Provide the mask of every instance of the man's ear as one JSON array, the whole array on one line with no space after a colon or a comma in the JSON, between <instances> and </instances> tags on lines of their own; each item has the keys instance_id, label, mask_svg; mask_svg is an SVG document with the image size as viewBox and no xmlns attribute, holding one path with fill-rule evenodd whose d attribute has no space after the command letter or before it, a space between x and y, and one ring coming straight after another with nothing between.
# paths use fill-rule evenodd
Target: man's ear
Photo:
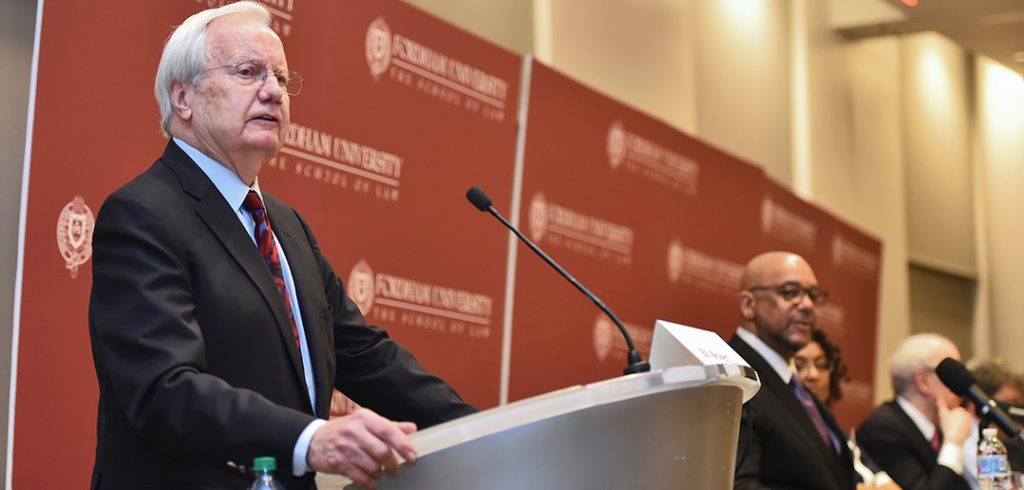
<instances>
[{"instance_id":1,"label":"man's ear","mask_svg":"<svg viewBox=\"0 0 1024 490\"><path fill-rule=\"evenodd\" d=\"M753 294L748 291L743 291L740 293L739 300L741 313L744 319L751 320L755 317L756 313L754 308L756 300L753 295Z\"/></svg>"},{"instance_id":2,"label":"man's ear","mask_svg":"<svg viewBox=\"0 0 1024 490\"><path fill-rule=\"evenodd\" d=\"M913 381L915 389L918 393L925 395L931 394L932 390L929 380L929 371L926 369L916 369L913 373Z\"/></svg>"},{"instance_id":3,"label":"man's ear","mask_svg":"<svg viewBox=\"0 0 1024 490\"><path fill-rule=\"evenodd\" d=\"M170 99L172 111L181 119L187 121L192 118L192 108L191 106L194 84L178 81L171 84L170 91Z\"/></svg>"}]
</instances>

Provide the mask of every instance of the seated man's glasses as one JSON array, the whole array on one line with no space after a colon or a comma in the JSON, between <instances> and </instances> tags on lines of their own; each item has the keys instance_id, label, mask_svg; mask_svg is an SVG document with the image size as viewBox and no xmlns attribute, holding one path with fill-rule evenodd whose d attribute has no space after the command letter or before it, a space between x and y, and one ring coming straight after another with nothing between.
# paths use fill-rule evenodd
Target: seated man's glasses
<instances>
[{"instance_id":1,"label":"seated man's glasses","mask_svg":"<svg viewBox=\"0 0 1024 490\"><path fill-rule=\"evenodd\" d=\"M816 306L822 306L827 304L829 295L827 290L821 289L816 286L806 287L797 282L791 281L776 285L756 286L748 288L747 291L754 292L764 290L772 291L784 300L793 303L800 303L806 294Z\"/></svg>"}]
</instances>

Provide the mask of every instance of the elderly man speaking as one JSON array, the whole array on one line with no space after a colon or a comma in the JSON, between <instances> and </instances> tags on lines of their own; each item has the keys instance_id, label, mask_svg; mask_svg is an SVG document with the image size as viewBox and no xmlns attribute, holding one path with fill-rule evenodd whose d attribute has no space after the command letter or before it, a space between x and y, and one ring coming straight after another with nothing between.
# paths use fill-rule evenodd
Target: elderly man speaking
<instances>
[{"instance_id":1,"label":"elderly man speaking","mask_svg":"<svg viewBox=\"0 0 1024 490\"><path fill-rule=\"evenodd\" d=\"M110 195L100 211L94 237L93 286L89 314L92 349L100 389L97 447L91 488L243 488L249 479L243 472L255 456L276 456L281 477L288 489L313 488L313 471L344 474L366 487L373 487L382 471L398 471L398 457L414 461L416 454L407 435L417 429L474 412L444 381L426 372L413 357L378 328L368 326L319 248L309 226L295 210L260 190L258 173L280 148L289 120L290 97L298 95L303 80L289 69L281 41L270 28L270 13L257 3L239 2L191 15L167 40L158 70L156 88L164 132L171 138L163 154L146 172ZM335 386L366 409L327 422L331 390Z\"/></svg>"}]
</instances>

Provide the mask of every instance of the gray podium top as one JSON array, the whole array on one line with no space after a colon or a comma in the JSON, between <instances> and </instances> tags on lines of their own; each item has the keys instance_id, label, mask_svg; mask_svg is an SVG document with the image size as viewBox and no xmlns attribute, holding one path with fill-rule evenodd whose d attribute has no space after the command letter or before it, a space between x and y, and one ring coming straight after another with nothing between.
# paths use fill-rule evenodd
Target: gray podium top
<instances>
[{"instance_id":1,"label":"gray podium top","mask_svg":"<svg viewBox=\"0 0 1024 490\"><path fill-rule=\"evenodd\" d=\"M411 437L420 457L414 465L404 465L397 477L382 476L378 489L536 488L679 488L684 480L687 488L731 488L741 406L756 393L760 385L755 371L746 365L726 365L674 367L563 389L487 410L415 433ZM318 475L317 482L320 489L358 489L343 477Z\"/></svg>"}]
</instances>

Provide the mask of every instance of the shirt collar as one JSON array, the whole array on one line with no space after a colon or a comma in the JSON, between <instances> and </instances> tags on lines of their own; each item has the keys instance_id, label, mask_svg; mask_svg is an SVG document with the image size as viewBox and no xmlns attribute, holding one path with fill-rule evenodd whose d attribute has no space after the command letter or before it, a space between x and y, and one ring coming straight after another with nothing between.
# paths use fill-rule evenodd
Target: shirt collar
<instances>
[{"instance_id":1,"label":"shirt collar","mask_svg":"<svg viewBox=\"0 0 1024 490\"><path fill-rule=\"evenodd\" d=\"M247 186L233 170L209 157L177 137L172 139L197 165L211 181L232 208L237 211L241 208L245 198L250 190L255 190L262 200L263 199L259 186L257 176L252 187Z\"/></svg>"},{"instance_id":2,"label":"shirt collar","mask_svg":"<svg viewBox=\"0 0 1024 490\"><path fill-rule=\"evenodd\" d=\"M759 354L760 354L786 384L788 385L793 375L786 360L769 346L754 333L740 326L736 333L743 340L755 350Z\"/></svg>"},{"instance_id":3,"label":"shirt collar","mask_svg":"<svg viewBox=\"0 0 1024 490\"><path fill-rule=\"evenodd\" d=\"M911 419L925 438L930 441L934 435L936 428L934 423L929 420L925 414L903 397L897 395L896 402Z\"/></svg>"}]
</instances>

